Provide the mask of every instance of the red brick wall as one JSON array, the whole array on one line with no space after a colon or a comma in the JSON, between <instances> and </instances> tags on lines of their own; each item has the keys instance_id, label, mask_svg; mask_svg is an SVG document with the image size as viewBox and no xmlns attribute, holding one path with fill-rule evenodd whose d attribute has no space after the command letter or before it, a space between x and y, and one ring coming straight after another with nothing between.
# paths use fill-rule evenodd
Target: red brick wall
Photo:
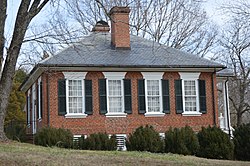
<instances>
[{"instance_id":1,"label":"red brick wall","mask_svg":"<svg viewBox=\"0 0 250 166\"><path fill-rule=\"evenodd\" d=\"M99 132L105 132L109 134L126 134L130 133L135 130L139 126L148 124L153 126L158 132L165 132L170 126L175 127L183 127L187 125L191 126L194 130L199 130L203 126L214 125L214 118L212 92L212 73L201 73L200 78L206 80L207 114L203 114L197 117L193 116L189 117L178 114L175 113L175 97L174 80L180 77L177 72L164 72L163 78L169 80L170 90L170 109L171 109L170 114L167 114L163 117L146 117L142 114L138 114L137 84L137 79L143 78L141 72L127 72L125 78L131 79L132 99L132 114L127 115L125 118L109 117L108 118L104 115L99 115L99 106L98 83L98 79L105 77L101 72L88 72L85 79L92 79L93 93L93 115L89 115L85 118L66 118L63 116L58 116L58 100L57 83L58 79L65 78L61 72L54 72L47 75L43 75L43 90L45 99L44 102L44 109L43 124L46 124L47 120L47 116L46 85L46 79L48 75L49 79L50 113L50 126L58 128L61 127L70 129L74 134L89 134ZM216 116L215 118L218 125L218 110L217 101L216 80L214 75L214 89Z\"/></svg>"}]
</instances>

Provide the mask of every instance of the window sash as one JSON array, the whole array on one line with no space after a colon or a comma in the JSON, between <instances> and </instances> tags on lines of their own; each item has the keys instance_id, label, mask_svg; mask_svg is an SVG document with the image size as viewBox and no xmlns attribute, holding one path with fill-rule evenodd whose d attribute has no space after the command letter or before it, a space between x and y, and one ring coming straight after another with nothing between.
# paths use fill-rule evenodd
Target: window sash
<instances>
[{"instance_id":1,"label":"window sash","mask_svg":"<svg viewBox=\"0 0 250 166\"><path fill-rule=\"evenodd\" d=\"M109 105L109 113L122 113L123 111L123 105L122 88L122 80L108 80L108 93L109 103L108 101Z\"/></svg>"},{"instance_id":2,"label":"window sash","mask_svg":"<svg viewBox=\"0 0 250 166\"><path fill-rule=\"evenodd\" d=\"M67 100L68 107L68 111L66 111L70 114L76 114L83 113L83 80L70 80L69 78L68 83L68 102Z\"/></svg>"},{"instance_id":3,"label":"window sash","mask_svg":"<svg viewBox=\"0 0 250 166\"><path fill-rule=\"evenodd\" d=\"M183 94L184 104L185 105L184 110L186 112L196 112L198 111L197 106L198 102L197 101L198 98L197 93L198 95L197 88L197 81L195 80L184 80L184 84L183 86L184 90Z\"/></svg>"},{"instance_id":4,"label":"window sash","mask_svg":"<svg viewBox=\"0 0 250 166\"><path fill-rule=\"evenodd\" d=\"M160 112L160 104L161 106L160 97L160 80L147 80L147 93L146 91L147 97L147 112Z\"/></svg>"}]
</instances>

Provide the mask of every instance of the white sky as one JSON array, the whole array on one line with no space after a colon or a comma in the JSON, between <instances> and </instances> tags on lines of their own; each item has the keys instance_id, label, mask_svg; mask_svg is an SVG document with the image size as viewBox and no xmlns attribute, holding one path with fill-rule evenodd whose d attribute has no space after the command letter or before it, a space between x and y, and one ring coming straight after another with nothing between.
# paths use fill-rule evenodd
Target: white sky
<instances>
[{"instance_id":1,"label":"white sky","mask_svg":"<svg viewBox=\"0 0 250 166\"><path fill-rule=\"evenodd\" d=\"M212 18L213 21L219 25L223 25L224 21L225 23L226 18L221 11L218 10L220 6L224 3L230 3L234 1L228 0L205 0L204 7L209 17ZM14 0L8 0L8 11L7 22L6 31L5 29L6 34L11 35L14 23L14 17L16 14L18 7L18 6L20 3L20 1ZM38 16L38 17L41 16L41 12ZM36 18L33 20L35 21L38 19ZM248 1L250 2L250 0L245 0Z\"/></svg>"},{"instance_id":2,"label":"white sky","mask_svg":"<svg viewBox=\"0 0 250 166\"><path fill-rule=\"evenodd\" d=\"M225 19L225 17L221 12L220 10L219 12L219 8L222 4L226 4L225 3L230 1L228 0L208 0L206 1L208 2L204 3L204 7L208 15L213 21L219 25L222 25Z\"/></svg>"}]
</instances>

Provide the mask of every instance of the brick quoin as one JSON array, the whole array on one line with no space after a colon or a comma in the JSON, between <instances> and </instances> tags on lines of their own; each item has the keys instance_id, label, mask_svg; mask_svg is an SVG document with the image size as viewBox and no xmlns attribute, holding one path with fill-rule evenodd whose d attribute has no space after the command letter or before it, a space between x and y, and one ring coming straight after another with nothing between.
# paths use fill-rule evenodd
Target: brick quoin
<instances>
[{"instance_id":1,"label":"brick quoin","mask_svg":"<svg viewBox=\"0 0 250 166\"><path fill-rule=\"evenodd\" d=\"M93 108L93 115L89 115L85 118L67 118L58 115L58 79L64 79L64 76L62 72L51 72L42 74L43 90L43 119L38 124L38 129L48 125L52 127L70 129L73 134L88 135L93 133L104 132L111 134L127 134L131 133L140 126L151 125L159 132L166 132L171 127L183 127L187 125L192 127L196 131L200 130L202 126L214 125L214 117L212 87L212 77L214 77L214 89L216 117L215 118L218 125L218 113L216 84L215 74L211 73L200 73L200 79L206 80L206 93L207 113L200 116L183 116L180 114L176 114L175 107L175 97L174 80L180 79L178 72L165 72L161 78L169 80L170 106L170 114L166 114L162 117L146 117L142 114L138 114L137 80L144 78L140 72L127 72L125 76L126 79L131 79L132 101L132 114L128 114L127 117L107 117L99 113L99 105L98 80L104 78L103 72L87 72L85 79L89 79L92 80ZM49 104L49 120L48 122L47 91L47 80L49 84L49 95L50 99Z\"/></svg>"}]
</instances>

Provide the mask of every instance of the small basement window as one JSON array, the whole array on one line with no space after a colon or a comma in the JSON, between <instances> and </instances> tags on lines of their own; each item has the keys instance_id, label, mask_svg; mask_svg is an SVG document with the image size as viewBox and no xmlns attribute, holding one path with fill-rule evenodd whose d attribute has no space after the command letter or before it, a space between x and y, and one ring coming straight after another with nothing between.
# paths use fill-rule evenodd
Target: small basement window
<instances>
[{"instance_id":1,"label":"small basement window","mask_svg":"<svg viewBox=\"0 0 250 166\"><path fill-rule=\"evenodd\" d=\"M159 133L160 139L163 140L165 139L165 133Z\"/></svg>"},{"instance_id":2,"label":"small basement window","mask_svg":"<svg viewBox=\"0 0 250 166\"><path fill-rule=\"evenodd\" d=\"M126 151L127 150L126 147L126 134L116 134L117 148L117 150L122 151Z\"/></svg>"},{"instance_id":3,"label":"small basement window","mask_svg":"<svg viewBox=\"0 0 250 166\"><path fill-rule=\"evenodd\" d=\"M73 144L74 148L81 148L79 147L80 145L80 137L81 139L82 135L74 135L73 138ZM85 139L85 135L83 135L84 137Z\"/></svg>"}]
</instances>

